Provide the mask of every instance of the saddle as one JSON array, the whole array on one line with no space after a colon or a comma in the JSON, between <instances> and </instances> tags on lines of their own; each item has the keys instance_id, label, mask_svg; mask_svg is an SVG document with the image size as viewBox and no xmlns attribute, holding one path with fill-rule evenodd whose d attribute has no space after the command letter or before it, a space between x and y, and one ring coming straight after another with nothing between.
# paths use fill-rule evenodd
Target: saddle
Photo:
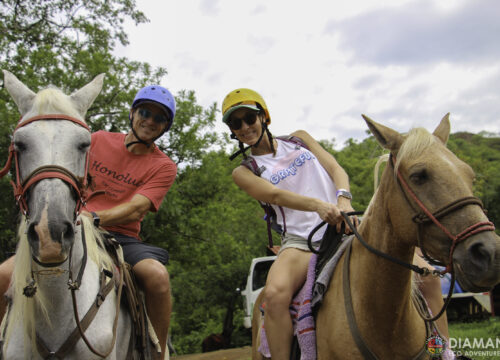
<instances>
[{"instance_id":1,"label":"saddle","mask_svg":"<svg viewBox=\"0 0 500 360\"><path fill-rule=\"evenodd\" d=\"M120 245L112 235L108 233L103 233L105 239L104 243L106 250L111 257L118 268L122 268L124 272L123 276L124 282L123 287L127 305L133 323L132 340L129 347L127 360L132 358L134 348L138 351L141 360L153 360L160 359L161 349L158 339L147 314L144 295L138 284L130 264L126 263L123 258L123 253ZM120 267L121 264L125 265Z\"/></svg>"}]
</instances>

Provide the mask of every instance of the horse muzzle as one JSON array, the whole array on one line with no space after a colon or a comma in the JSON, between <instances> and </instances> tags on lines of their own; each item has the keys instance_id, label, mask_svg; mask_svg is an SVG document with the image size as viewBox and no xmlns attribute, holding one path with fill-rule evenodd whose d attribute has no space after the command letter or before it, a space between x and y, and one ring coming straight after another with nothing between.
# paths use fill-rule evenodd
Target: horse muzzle
<instances>
[{"instance_id":1,"label":"horse muzzle","mask_svg":"<svg viewBox=\"0 0 500 360\"><path fill-rule=\"evenodd\" d=\"M473 292L479 292L488 291L500 282L500 238L494 231L488 231L473 236L457 246L453 255L454 268L460 285L465 290Z\"/></svg>"},{"instance_id":2,"label":"horse muzzle","mask_svg":"<svg viewBox=\"0 0 500 360\"><path fill-rule=\"evenodd\" d=\"M31 249L33 257L41 263L59 263L65 261L68 256L71 247L74 241L75 233L75 225L72 218L74 213L66 211L66 203L59 198L54 196L56 201L47 202L40 198L30 202L30 213L32 213L32 218L28 221L27 232L27 236ZM62 187L59 191L65 192ZM37 207L36 204L42 205Z\"/></svg>"}]
</instances>

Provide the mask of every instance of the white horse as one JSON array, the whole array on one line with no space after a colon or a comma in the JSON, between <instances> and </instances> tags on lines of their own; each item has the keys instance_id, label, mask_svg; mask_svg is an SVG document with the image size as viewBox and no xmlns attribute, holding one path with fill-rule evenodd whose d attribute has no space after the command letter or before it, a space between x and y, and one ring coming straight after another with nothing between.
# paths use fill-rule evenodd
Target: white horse
<instances>
[{"instance_id":1,"label":"white horse","mask_svg":"<svg viewBox=\"0 0 500 360\"><path fill-rule=\"evenodd\" d=\"M8 359L132 359L132 321L126 307L120 306L119 296L121 292L120 274L103 248L101 237L87 218L78 216L84 198L88 152L90 144L90 132L84 120L84 115L101 90L104 74L99 75L91 82L69 97L53 87L34 93L9 72L4 71L4 84L16 103L22 116L14 133L11 149L16 167L16 188L15 195L23 214L19 231L19 242L15 260L15 267L10 289L11 303L2 324L2 347L0 357Z\"/></svg>"}]
</instances>

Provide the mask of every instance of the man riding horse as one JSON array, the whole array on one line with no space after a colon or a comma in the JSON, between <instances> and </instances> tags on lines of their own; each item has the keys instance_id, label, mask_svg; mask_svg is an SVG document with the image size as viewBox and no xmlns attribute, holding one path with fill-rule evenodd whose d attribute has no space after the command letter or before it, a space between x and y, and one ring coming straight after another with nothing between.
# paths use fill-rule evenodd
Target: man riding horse
<instances>
[{"instance_id":1,"label":"man riding horse","mask_svg":"<svg viewBox=\"0 0 500 360\"><path fill-rule=\"evenodd\" d=\"M156 85L143 87L137 94L132 104L129 115L131 130L126 134L98 131L92 135L89 163L89 174L94 182L93 195L87 200L86 209L80 214L92 218L95 226L101 226L112 234L122 246L125 260L130 264L136 277L145 293L146 307L161 347L163 360L165 355L168 329L171 311L171 297L169 275L165 267L169 257L166 250L142 243L139 236L140 224L145 215L150 211L157 212L176 175L176 164L153 143L172 127L175 114L175 99L166 88ZM8 288L14 267L14 255L0 265L0 293L4 294ZM0 302L0 317L4 316L6 303L2 295Z\"/></svg>"}]
</instances>

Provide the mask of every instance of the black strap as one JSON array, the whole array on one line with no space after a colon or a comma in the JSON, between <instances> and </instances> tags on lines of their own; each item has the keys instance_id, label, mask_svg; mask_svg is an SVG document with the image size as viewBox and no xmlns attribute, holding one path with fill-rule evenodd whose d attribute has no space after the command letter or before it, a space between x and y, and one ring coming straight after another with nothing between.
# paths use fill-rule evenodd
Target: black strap
<instances>
[{"instance_id":1,"label":"black strap","mask_svg":"<svg viewBox=\"0 0 500 360\"><path fill-rule=\"evenodd\" d=\"M349 218L350 215L359 215L364 212L352 212L348 213L342 212L341 213L345 220L347 224L351 229L357 238L363 246L373 253L383 258L422 275L426 274L429 270L420 267L416 265L407 263L382 252L368 244L362 237L352 223Z\"/></svg>"},{"instance_id":2,"label":"black strap","mask_svg":"<svg viewBox=\"0 0 500 360\"><path fill-rule=\"evenodd\" d=\"M364 341L361 335L355 319L354 309L353 309L351 293L350 288L350 271L349 267L351 250L352 246L352 241L348 246L344 261L343 274L343 284L344 302L346 314L351 333L352 336L359 350L363 356L365 360L378 360L377 356L370 350Z\"/></svg>"}]
</instances>

